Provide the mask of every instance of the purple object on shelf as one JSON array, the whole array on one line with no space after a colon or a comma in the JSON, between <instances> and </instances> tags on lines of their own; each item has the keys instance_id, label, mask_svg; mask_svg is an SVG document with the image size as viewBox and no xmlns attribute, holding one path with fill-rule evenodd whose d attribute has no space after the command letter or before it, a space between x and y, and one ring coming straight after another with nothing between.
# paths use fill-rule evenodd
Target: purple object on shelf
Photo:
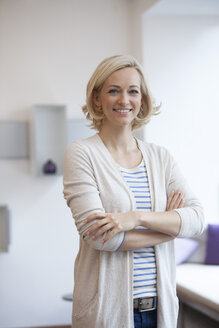
<instances>
[{"instance_id":1,"label":"purple object on shelf","mask_svg":"<svg viewBox=\"0 0 219 328\"><path fill-rule=\"evenodd\" d=\"M46 174L55 174L57 170L56 165L53 161L49 159L43 166L43 173Z\"/></svg>"},{"instance_id":2,"label":"purple object on shelf","mask_svg":"<svg viewBox=\"0 0 219 328\"><path fill-rule=\"evenodd\" d=\"M207 241L206 256L205 260L205 264L214 265L219 265L219 225L217 224L209 224L208 226Z\"/></svg>"}]
</instances>

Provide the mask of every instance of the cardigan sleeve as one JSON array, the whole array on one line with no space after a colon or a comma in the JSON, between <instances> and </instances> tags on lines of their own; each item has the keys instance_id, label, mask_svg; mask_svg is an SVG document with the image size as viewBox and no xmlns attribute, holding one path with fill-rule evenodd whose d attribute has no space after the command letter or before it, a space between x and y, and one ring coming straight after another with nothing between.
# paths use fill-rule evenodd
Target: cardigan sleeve
<instances>
[{"instance_id":1,"label":"cardigan sleeve","mask_svg":"<svg viewBox=\"0 0 219 328\"><path fill-rule=\"evenodd\" d=\"M182 174L178 165L175 161L172 156L168 154L169 158L169 169L170 167L167 186L167 194L169 195L172 190L181 190L184 194L185 204L183 208L175 209L176 213L177 211L180 216L181 220L181 225L179 233L177 237L184 238L188 238L202 233L205 227L204 211L199 201L190 189L189 185L186 180Z\"/></svg>"},{"instance_id":2,"label":"cardigan sleeve","mask_svg":"<svg viewBox=\"0 0 219 328\"><path fill-rule=\"evenodd\" d=\"M78 231L83 240L89 244L94 249L105 251L114 251L119 250L124 240L124 232L118 233L103 245L102 240L104 235L92 241L92 235L87 238L86 233L91 225L95 222L95 220L89 223L85 223L85 219L92 214L97 213L104 213L105 211L103 207L97 184L95 178L95 174L89 157L86 150L86 146L77 142L73 142L67 149L65 152L64 161L64 169L63 182L64 188L63 193L68 205L71 210Z\"/></svg>"}]
</instances>

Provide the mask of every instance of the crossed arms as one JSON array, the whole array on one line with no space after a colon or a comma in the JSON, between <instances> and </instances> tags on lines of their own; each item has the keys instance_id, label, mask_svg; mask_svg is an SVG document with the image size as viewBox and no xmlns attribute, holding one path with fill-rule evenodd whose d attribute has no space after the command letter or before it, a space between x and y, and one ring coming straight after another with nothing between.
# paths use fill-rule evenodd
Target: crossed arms
<instances>
[{"instance_id":1,"label":"crossed arms","mask_svg":"<svg viewBox=\"0 0 219 328\"><path fill-rule=\"evenodd\" d=\"M122 232L126 232L124 241L120 249L121 251L134 250L144 247L151 246L174 239L177 235L179 231L181 222L179 214L173 209L182 207L184 203L182 191L177 191L175 192L171 192L168 198L167 205L167 210L164 212L151 212L135 211L123 213L101 213L93 214L86 219L86 223L88 223L97 220L89 229L86 236L90 236L94 240L102 236L107 232L102 240L104 244L117 233ZM136 226L142 226L150 230L136 230Z\"/></svg>"}]
</instances>

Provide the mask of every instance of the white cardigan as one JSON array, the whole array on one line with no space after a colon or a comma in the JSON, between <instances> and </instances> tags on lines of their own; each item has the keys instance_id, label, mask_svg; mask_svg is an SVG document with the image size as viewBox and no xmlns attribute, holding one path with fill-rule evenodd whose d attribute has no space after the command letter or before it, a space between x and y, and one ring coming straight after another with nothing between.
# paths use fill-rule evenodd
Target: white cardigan
<instances>
[{"instance_id":1,"label":"white cardigan","mask_svg":"<svg viewBox=\"0 0 219 328\"><path fill-rule=\"evenodd\" d=\"M89 138L78 142L74 142L66 149L64 164L64 196L71 211L80 236L80 245L79 252L75 261L72 328L134 328L133 311L133 251L116 251L125 236L123 232L117 234L105 244L101 243L102 237L94 241L90 238L82 239L88 228L88 224L84 224L84 219L92 213L103 212L126 212L135 210L134 199L120 172L116 163L98 135L97 134ZM185 196L185 207L177 210L181 218L181 227L178 237L190 237L201 233L204 228L204 217L201 205L191 192L173 159L166 149L137 140L147 167L152 205L152 211L165 211L167 198L171 190L181 189ZM177 328L178 300L176 294L175 263L174 252L174 241L169 241L155 246L157 271L158 309L158 328Z\"/></svg>"}]
</instances>

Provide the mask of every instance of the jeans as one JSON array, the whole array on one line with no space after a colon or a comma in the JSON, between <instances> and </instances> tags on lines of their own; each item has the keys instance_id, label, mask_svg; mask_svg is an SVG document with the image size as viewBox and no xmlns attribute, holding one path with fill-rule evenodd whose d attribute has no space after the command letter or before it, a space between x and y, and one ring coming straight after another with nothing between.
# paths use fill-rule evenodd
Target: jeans
<instances>
[{"instance_id":1,"label":"jeans","mask_svg":"<svg viewBox=\"0 0 219 328\"><path fill-rule=\"evenodd\" d=\"M149 311L141 312L140 313L138 309L134 309L134 327L137 328L157 328L157 309Z\"/></svg>"}]
</instances>

